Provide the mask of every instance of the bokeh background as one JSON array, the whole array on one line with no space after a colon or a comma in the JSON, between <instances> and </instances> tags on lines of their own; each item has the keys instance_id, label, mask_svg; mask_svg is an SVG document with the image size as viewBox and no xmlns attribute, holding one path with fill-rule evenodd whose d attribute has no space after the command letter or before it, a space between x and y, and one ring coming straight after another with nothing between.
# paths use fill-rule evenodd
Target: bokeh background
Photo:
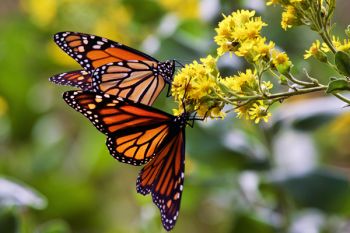
<instances>
[{"instance_id":1,"label":"bokeh background","mask_svg":"<svg viewBox=\"0 0 350 233\"><path fill-rule=\"evenodd\" d=\"M314 76L326 83L334 73L325 66L315 61L304 62L302 54L318 36L302 26L285 32L280 28L281 9L277 7L266 8L263 0L237 1L227 0L48 0L0 0L0 233L132 233L165 232L161 225L159 212L149 196L145 197L136 193L135 183L139 168L119 163L110 156L104 143L105 139L84 117L67 106L61 98L62 92L73 88L57 86L47 81L54 74L79 68L78 64L55 45L52 39L54 33L68 30L95 34L119 41L153 55L160 60L176 59L185 64L214 52L216 48L213 42L214 30L223 13L228 14L237 9L255 9L269 25L263 33L289 54L293 61L295 75L302 77L304 67ZM244 120L238 120L232 115L223 120L197 122L194 128L187 128L185 185L179 219L173 232L232 233L268 233L272 232L309 233L350 233L350 108L343 108L343 103L333 97L319 93L296 97L275 106L272 120L266 124L255 125ZM350 1L339 0L335 17L336 22L335 33L344 38L343 31L350 21ZM220 59L220 68L223 73L231 74L248 66L241 59L227 56ZM170 112L174 105L172 99L161 96L155 106Z\"/></svg>"}]
</instances>

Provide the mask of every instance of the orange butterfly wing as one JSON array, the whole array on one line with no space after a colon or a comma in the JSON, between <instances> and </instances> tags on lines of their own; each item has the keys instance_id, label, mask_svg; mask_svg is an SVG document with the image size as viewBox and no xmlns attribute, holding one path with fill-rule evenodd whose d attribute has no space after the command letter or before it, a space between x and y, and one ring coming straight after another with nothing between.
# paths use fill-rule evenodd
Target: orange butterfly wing
<instances>
[{"instance_id":1,"label":"orange butterfly wing","mask_svg":"<svg viewBox=\"0 0 350 233\"><path fill-rule=\"evenodd\" d=\"M95 91L99 91L131 100L137 103L141 103L147 105L152 105L155 100L164 88L166 83L162 77L157 75L158 71L157 70L158 63L150 61L125 61L121 62L108 64L101 67L97 68L93 74L93 86Z\"/></svg>"},{"instance_id":2,"label":"orange butterfly wing","mask_svg":"<svg viewBox=\"0 0 350 233\"><path fill-rule=\"evenodd\" d=\"M153 201L160 210L161 214L162 224L167 231L171 230L175 225L179 212L184 179L185 143L185 134L184 129L176 128L171 128L174 130L168 138L163 141L163 145L164 145L155 158L150 161L141 171L137 180L137 192L145 195L151 192Z\"/></svg>"},{"instance_id":3,"label":"orange butterfly wing","mask_svg":"<svg viewBox=\"0 0 350 233\"><path fill-rule=\"evenodd\" d=\"M121 162L137 165L141 165L146 163L156 155L159 146L169 133L169 126L172 121L173 116L145 105L137 104L126 100L114 98L106 94L102 96L92 92L72 91L64 92L63 98L71 107L80 112L90 120L97 129L108 136L106 143L111 155Z\"/></svg>"},{"instance_id":4,"label":"orange butterfly wing","mask_svg":"<svg viewBox=\"0 0 350 233\"><path fill-rule=\"evenodd\" d=\"M92 90L92 80L91 75L87 72L83 70L78 70L76 71L72 71L64 73L58 74L49 78L49 81L61 85L71 86L79 88L86 91L88 90Z\"/></svg>"},{"instance_id":5,"label":"orange butterfly wing","mask_svg":"<svg viewBox=\"0 0 350 233\"><path fill-rule=\"evenodd\" d=\"M122 44L98 36L87 34L75 32L61 32L54 35L54 40L56 44L70 56L78 62L84 69L90 73L92 73L94 69L109 63L122 61L126 60L130 60L153 61L157 62L157 60L150 56L139 51Z\"/></svg>"}]
</instances>

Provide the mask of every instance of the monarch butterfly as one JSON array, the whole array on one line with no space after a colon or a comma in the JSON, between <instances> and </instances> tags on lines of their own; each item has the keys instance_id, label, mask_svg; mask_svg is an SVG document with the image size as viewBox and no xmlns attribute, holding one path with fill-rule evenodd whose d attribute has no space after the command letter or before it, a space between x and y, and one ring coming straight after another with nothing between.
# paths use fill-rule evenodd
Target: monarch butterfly
<instances>
[{"instance_id":1,"label":"monarch butterfly","mask_svg":"<svg viewBox=\"0 0 350 233\"><path fill-rule=\"evenodd\" d=\"M175 60L170 60L163 62L159 62L154 58L137 50L105 38L93 35L75 32L61 32L54 35L54 40L57 45L80 64L87 73L83 71L76 71L55 75L48 80L58 84L78 87L84 90L90 90L118 96L130 99L130 100L148 105L152 105L156 98L164 88L166 84L171 84L172 79L175 69Z\"/></svg>"},{"instance_id":2,"label":"monarch butterfly","mask_svg":"<svg viewBox=\"0 0 350 233\"><path fill-rule=\"evenodd\" d=\"M63 98L72 108L81 113L90 120L98 130L107 135L107 139L106 144L113 157L122 162L135 165L147 164L141 170L137 179L137 192L146 195L151 193L153 201L160 210L161 214L162 223L165 229L169 231L174 227L178 216L183 188L184 177L185 147L185 126L188 124L192 126L189 122L189 117L187 113L178 116L174 116L154 108L142 104L138 104L125 99L113 97L107 94L100 95L93 92L75 91L68 91L63 94Z\"/></svg>"}]
</instances>

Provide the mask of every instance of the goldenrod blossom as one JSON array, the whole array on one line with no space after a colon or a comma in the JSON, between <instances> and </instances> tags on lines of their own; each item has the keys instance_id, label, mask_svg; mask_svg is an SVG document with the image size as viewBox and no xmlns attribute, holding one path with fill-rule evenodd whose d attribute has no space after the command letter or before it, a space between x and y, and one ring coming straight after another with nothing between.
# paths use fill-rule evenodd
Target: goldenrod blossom
<instances>
[{"instance_id":1,"label":"goldenrod blossom","mask_svg":"<svg viewBox=\"0 0 350 233\"><path fill-rule=\"evenodd\" d=\"M287 28L291 28L292 26L297 25L298 20L297 15L297 13L295 7L291 5L290 5L286 7L284 12L282 14L282 18L281 25L284 30L287 30Z\"/></svg>"},{"instance_id":2,"label":"goldenrod blossom","mask_svg":"<svg viewBox=\"0 0 350 233\"><path fill-rule=\"evenodd\" d=\"M244 105L242 106L241 106L237 108L234 110L237 115L237 118L241 119L242 118L246 118L244 119L248 120L250 119L249 112L248 113L250 105Z\"/></svg>"},{"instance_id":3,"label":"goldenrod blossom","mask_svg":"<svg viewBox=\"0 0 350 233\"><path fill-rule=\"evenodd\" d=\"M210 98L221 94L220 88L217 84L217 78L218 72L216 66L216 59L209 55L205 58L200 59L202 63L195 61L191 64L187 65L183 68L180 71L174 78L172 85L172 94L178 103L178 110L174 110L174 114L180 114L184 111L183 106L184 102L186 105L186 110L191 112L196 110L199 116L218 117L224 117L224 114L220 112L224 105L223 103L211 101Z\"/></svg>"},{"instance_id":4,"label":"goldenrod blossom","mask_svg":"<svg viewBox=\"0 0 350 233\"><path fill-rule=\"evenodd\" d=\"M268 91L273 88L273 84L269 81L263 81L261 85L261 89L264 91Z\"/></svg>"},{"instance_id":5,"label":"goldenrod blossom","mask_svg":"<svg viewBox=\"0 0 350 233\"><path fill-rule=\"evenodd\" d=\"M324 53L320 47L320 43L321 44L319 40L316 40L311 46L309 49L310 50L306 50L304 55L304 59L307 59L311 57L312 56L319 60L319 61L323 62L327 62L327 57Z\"/></svg>"},{"instance_id":6,"label":"goldenrod blossom","mask_svg":"<svg viewBox=\"0 0 350 233\"><path fill-rule=\"evenodd\" d=\"M292 65L292 63L289 59L288 55L284 52L280 52L276 50L274 50L272 54L272 63L277 70L282 74L284 74L289 71Z\"/></svg>"},{"instance_id":7,"label":"goldenrod blossom","mask_svg":"<svg viewBox=\"0 0 350 233\"><path fill-rule=\"evenodd\" d=\"M238 75L233 75L235 76L224 78L226 79L222 79L219 81L223 84L233 92L237 94L244 95L251 95L257 92L258 90L258 81L257 77L256 72L251 70L252 69L247 69L246 72L239 72Z\"/></svg>"},{"instance_id":8,"label":"goldenrod blossom","mask_svg":"<svg viewBox=\"0 0 350 233\"><path fill-rule=\"evenodd\" d=\"M339 38L334 36L332 38L332 43L335 48L337 51L350 52L350 40L348 39L344 39L342 43ZM330 49L326 43L322 43L322 51L327 53L331 51Z\"/></svg>"},{"instance_id":9,"label":"goldenrod blossom","mask_svg":"<svg viewBox=\"0 0 350 233\"><path fill-rule=\"evenodd\" d=\"M252 105L252 107L248 110L249 116L249 118L255 122L257 125L260 121L261 120L265 120L263 121L268 122L269 117L270 119L271 114L268 110L268 106L261 100L258 101Z\"/></svg>"},{"instance_id":10,"label":"goldenrod blossom","mask_svg":"<svg viewBox=\"0 0 350 233\"><path fill-rule=\"evenodd\" d=\"M307 59L311 57L312 56L316 56L320 51L320 42L321 41L317 40L313 43L312 42L311 48L310 46L309 50L304 51L307 53L305 54L304 55L304 59Z\"/></svg>"},{"instance_id":11,"label":"goldenrod blossom","mask_svg":"<svg viewBox=\"0 0 350 233\"><path fill-rule=\"evenodd\" d=\"M262 21L260 17L252 17L255 15L255 11L239 10L230 14L232 15L226 16L224 14L224 19L219 23L218 28L215 29L218 34L214 37L214 41L220 46L217 51L219 56L220 56L226 52L236 52L236 46L246 40L250 40L255 39L260 36L260 32L263 26L267 26L267 24Z\"/></svg>"}]
</instances>

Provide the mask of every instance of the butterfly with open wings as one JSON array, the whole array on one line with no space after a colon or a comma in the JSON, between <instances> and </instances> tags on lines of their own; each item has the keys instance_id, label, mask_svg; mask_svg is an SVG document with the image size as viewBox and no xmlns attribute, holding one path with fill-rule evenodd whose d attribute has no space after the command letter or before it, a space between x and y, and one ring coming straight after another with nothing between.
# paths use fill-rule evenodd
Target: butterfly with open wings
<instances>
[{"instance_id":1,"label":"butterfly with open wings","mask_svg":"<svg viewBox=\"0 0 350 233\"><path fill-rule=\"evenodd\" d=\"M64 51L81 65L84 70L73 71L56 75L48 80L57 84L77 87L83 90L94 91L98 93L105 93L126 98L135 102L148 105L152 105L166 84L171 84L172 78L175 68L175 60L160 62L154 58L135 49L111 40L94 35L75 32L61 32L54 35L54 42Z\"/></svg>"},{"instance_id":2,"label":"butterfly with open wings","mask_svg":"<svg viewBox=\"0 0 350 233\"><path fill-rule=\"evenodd\" d=\"M161 214L162 223L165 229L169 231L174 227L178 216L183 188L185 161L185 129L186 125L191 125L191 119L187 113L178 116L174 116L162 111L143 104L133 102L129 100L105 94L101 95L93 92L75 91L68 91L62 95L67 104L77 111L81 113L91 121L96 128L107 136L106 144L111 154L118 160L124 163L136 165L141 165L146 164L141 170L137 179L137 192L146 195L151 193L153 201L160 210Z\"/></svg>"}]
</instances>

